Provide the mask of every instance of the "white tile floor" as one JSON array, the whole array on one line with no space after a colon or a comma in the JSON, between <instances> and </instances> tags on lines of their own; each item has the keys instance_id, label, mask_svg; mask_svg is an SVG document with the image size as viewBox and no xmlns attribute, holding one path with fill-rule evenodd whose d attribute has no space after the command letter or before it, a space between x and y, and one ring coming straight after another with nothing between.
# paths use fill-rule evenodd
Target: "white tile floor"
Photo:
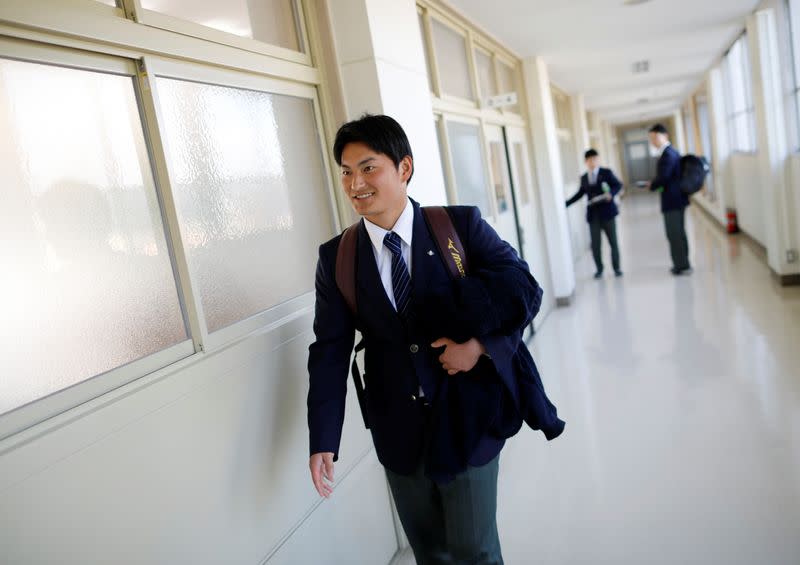
<instances>
[{"instance_id":1,"label":"white tile floor","mask_svg":"<svg viewBox=\"0 0 800 565\"><path fill-rule=\"evenodd\" d=\"M589 253L578 264L578 288L574 305L552 312L531 344L550 396L568 423L564 436L548 444L538 432L522 431L502 453L498 518L507 565L573 565L596 564L633 565L800 565L800 287L782 288L774 283L762 259L743 239L726 237L696 209L688 217L694 275L677 278L670 275L667 245L656 198L635 194L626 201L619 225L625 278L592 280L594 269ZM401 563L414 563L406 555Z\"/></svg>"}]
</instances>

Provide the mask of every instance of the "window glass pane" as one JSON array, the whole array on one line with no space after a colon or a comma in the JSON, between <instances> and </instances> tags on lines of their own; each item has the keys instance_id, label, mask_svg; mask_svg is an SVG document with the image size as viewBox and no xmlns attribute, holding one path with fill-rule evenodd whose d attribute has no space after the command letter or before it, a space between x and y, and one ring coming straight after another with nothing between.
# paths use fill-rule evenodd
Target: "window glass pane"
<instances>
[{"instance_id":1,"label":"window glass pane","mask_svg":"<svg viewBox=\"0 0 800 565\"><path fill-rule=\"evenodd\" d=\"M97 1L104 4L114 7L117 7L116 0L95 0Z\"/></svg>"},{"instance_id":2,"label":"window glass pane","mask_svg":"<svg viewBox=\"0 0 800 565\"><path fill-rule=\"evenodd\" d=\"M302 47L300 42L293 0L229 0L222 2L211 0L141 0L143 8L203 25L212 28L301 52Z\"/></svg>"},{"instance_id":3,"label":"window glass pane","mask_svg":"<svg viewBox=\"0 0 800 565\"><path fill-rule=\"evenodd\" d=\"M518 100L521 94L518 90L518 82L514 68L498 60L499 93L517 92ZM503 107L505 110L516 113L519 113L519 107L517 104Z\"/></svg>"},{"instance_id":4,"label":"window glass pane","mask_svg":"<svg viewBox=\"0 0 800 565\"><path fill-rule=\"evenodd\" d=\"M749 141L750 137L749 132L749 119L746 113L736 115L734 123L735 125L735 132L738 150L745 152L750 150L750 146Z\"/></svg>"},{"instance_id":5,"label":"window glass pane","mask_svg":"<svg viewBox=\"0 0 800 565\"><path fill-rule=\"evenodd\" d=\"M555 92L553 92L552 96L557 128L562 129L571 130L572 126L571 114L569 106L569 101L567 97Z\"/></svg>"},{"instance_id":6,"label":"window glass pane","mask_svg":"<svg viewBox=\"0 0 800 565\"><path fill-rule=\"evenodd\" d=\"M450 28L433 18L432 23L432 32L440 77L440 86L444 93L470 100L474 98L470 77L465 38Z\"/></svg>"},{"instance_id":7,"label":"window glass pane","mask_svg":"<svg viewBox=\"0 0 800 565\"><path fill-rule=\"evenodd\" d=\"M800 87L800 0L789 0L789 6L790 26L792 47L794 67L795 88Z\"/></svg>"},{"instance_id":8,"label":"window glass pane","mask_svg":"<svg viewBox=\"0 0 800 565\"><path fill-rule=\"evenodd\" d=\"M795 106L796 114L798 117L798 133L797 135L800 139L800 90L795 92ZM795 150L800 150L800 145L799 143Z\"/></svg>"},{"instance_id":9,"label":"window glass pane","mask_svg":"<svg viewBox=\"0 0 800 565\"><path fill-rule=\"evenodd\" d=\"M748 141L749 151L755 152L757 148L757 137L755 119L755 114L754 109L750 109L747 114L748 128Z\"/></svg>"},{"instance_id":10,"label":"window glass pane","mask_svg":"<svg viewBox=\"0 0 800 565\"><path fill-rule=\"evenodd\" d=\"M695 139L695 130L693 117L690 109L684 109L683 113L684 121L684 128L687 146L686 152L696 154Z\"/></svg>"},{"instance_id":11,"label":"window glass pane","mask_svg":"<svg viewBox=\"0 0 800 565\"><path fill-rule=\"evenodd\" d=\"M757 146L754 119L754 111L752 97L752 79L750 71L749 56L747 41L747 34L740 37L731 48L725 58L725 63L723 67L727 89L726 101L728 114L728 126L731 145L733 151L754 152Z\"/></svg>"},{"instance_id":12,"label":"window glass pane","mask_svg":"<svg viewBox=\"0 0 800 565\"><path fill-rule=\"evenodd\" d=\"M576 155L571 135L559 136L559 146L563 178L565 187L570 183L577 183L578 179L578 171L576 161Z\"/></svg>"},{"instance_id":13,"label":"window glass pane","mask_svg":"<svg viewBox=\"0 0 800 565\"><path fill-rule=\"evenodd\" d=\"M423 53L425 61L428 79L429 89L433 92L433 73L431 68L428 50L429 47L428 42L428 38L425 30L423 13L418 13L418 21L423 44Z\"/></svg>"},{"instance_id":14,"label":"window glass pane","mask_svg":"<svg viewBox=\"0 0 800 565\"><path fill-rule=\"evenodd\" d=\"M214 331L312 290L318 245L334 234L329 197L312 100L163 78L157 79L164 120L162 125L172 186L175 195L183 241L198 288L209 331Z\"/></svg>"},{"instance_id":15,"label":"window glass pane","mask_svg":"<svg viewBox=\"0 0 800 565\"><path fill-rule=\"evenodd\" d=\"M643 144L631 144L628 151L630 160L635 160L644 159L648 157L647 146Z\"/></svg>"},{"instance_id":16,"label":"window glass pane","mask_svg":"<svg viewBox=\"0 0 800 565\"><path fill-rule=\"evenodd\" d=\"M484 216L490 215L486 190L488 183L478 126L456 122L447 122L448 136L459 204L478 206Z\"/></svg>"},{"instance_id":17,"label":"window glass pane","mask_svg":"<svg viewBox=\"0 0 800 565\"><path fill-rule=\"evenodd\" d=\"M511 204L510 183L508 176L508 167L506 157L504 144L499 142L490 142L490 159L492 170L492 177L494 185L494 195L496 200L498 213L502 213L508 210Z\"/></svg>"},{"instance_id":18,"label":"window glass pane","mask_svg":"<svg viewBox=\"0 0 800 565\"><path fill-rule=\"evenodd\" d=\"M516 176L518 184L517 190L520 197L520 202L522 206L528 205L529 201L530 185L525 164L527 157L525 154L524 147L522 143L517 142L513 144L516 164Z\"/></svg>"},{"instance_id":19,"label":"window glass pane","mask_svg":"<svg viewBox=\"0 0 800 565\"><path fill-rule=\"evenodd\" d=\"M702 146L699 150L699 154L704 155L710 164L712 157L712 151L710 127L710 122L707 102L697 102L697 113L699 125L700 135Z\"/></svg>"},{"instance_id":20,"label":"window glass pane","mask_svg":"<svg viewBox=\"0 0 800 565\"><path fill-rule=\"evenodd\" d=\"M793 116L793 125L790 129L792 136L792 144L795 151L800 150L800 0L789 0L788 5L790 33L791 43L790 48L793 64L793 71L789 89L792 100L788 109L789 116Z\"/></svg>"},{"instance_id":21,"label":"window glass pane","mask_svg":"<svg viewBox=\"0 0 800 565\"><path fill-rule=\"evenodd\" d=\"M497 94L493 73L491 56L479 49L474 50L477 72L480 85L480 91L482 105L485 105L488 98Z\"/></svg>"},{"instance_id":22,"label":"window glass pane","mask_svg":"<svg viewBox=\"0 0 800 565\"><path fill-rule=\"evenodd\" d=\"M0 60L0 168L3 172L3 204L0 208L0 302L4 325L11 330L0 341L0 409L1 413L183 341L187 337L147 153L132 78L24 62Z\"/></svg>"}]
</instances>

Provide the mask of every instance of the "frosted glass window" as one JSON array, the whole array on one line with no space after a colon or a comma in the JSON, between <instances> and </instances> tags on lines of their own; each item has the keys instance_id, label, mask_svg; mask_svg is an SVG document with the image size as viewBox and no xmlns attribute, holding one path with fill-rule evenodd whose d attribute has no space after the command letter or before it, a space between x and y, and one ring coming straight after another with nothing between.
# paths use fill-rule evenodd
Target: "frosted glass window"
<instances>
[{"instance_id":1,"label":"frosted glass window","mask_svg":"<svg viewBox=\"0 0 800 565\"><path fill-rule=\"evenodd\" d=\"M302 50L293 0L228 0L221 2L214 0L140 0L143 8L237 35L298 51Z\"/></svg>"},{"instance_id":2,"label":"frosted glass window","mask_svg":"<svg viewBox=\"0 0 800 565\"><path fill-rule=\"evenodd\" d=\"M490 215L487 191L488 181L488 176L483 155L479 129L477 125L466 124L457 122L447 122L447 129L452 161L459 204L478 206L484 216Z\"/></svg>"},{"instance_id":3,"label":"frosted glass window","mask_svg":"<svg viewBox=\"0 0 800 565\"><path fill-rule=\"evenodd\" d=\"M794 127L789 129L793 135L793 141L795 150L800 149L800 0L788 0L789 23L791 44L790 48L793 64L793 75L789 87L793 94L794 102L794 109L789 111L789 115L794 114L795 120Z\"/></svg>"},{"instance_id":4,"label":"frosted glass window","mask_svg":"<svg viewBox=\"0 0 800 565\"><path fill-rule=\"evenodd\" d=\"M700 150L702 155L704 155L711 165L713 151L712 150L712 143L709 114L707 102L701 101L697 103L697 113L700 136L700 140L702 144ZM706 180L705 187L705 195L713 200L715 197L715 190L713 180L713 166Z\"/></svg>"},{"instance_id":5,"label":"frosted glass window","mask_svg":"<svg viewBox=\"0 0 800 565\"><path fill-rule=\"evenodd\" d=\"M508 168L504 144L500 142L490 142L490 158L494 188L494 193L498 212L502 213L508 210L511 204L510 183L508 175Z\"/></svg>"},{"instance_id":6,"label":"frosted glass window","mask_svg":"<svg viewBox=\"0 0 800 565\"><path fill-rule=\"evenodd\" d=\"M479 49L474 49L475 61L479 80L481 95L481 101L485 106L487 98L497 95L493 73L491 56L485 52Z\"/></svg>"},{"instance_id":7,"label":"frosted glass window","mask_svg":"<svg viewBox=\"0 0 800 565\"><path fill-rule=\"evenodd\" d=\"M629 159L634 160L644 159L648 158L647 146L643 144L633 144L628 147Z\"/></svg>"},{"instance_id":8,"label":"frosted glass window","mask_svg":"<svg viewBox=\"0 0 800 565\"><path fill-rule=\"evenodd\" d=\"M424 18L422 13L418 13L418 21L423 44L423 53L425 61L428 79L429 89L433 92L433 74L430 62L429 53L428 51L429 45L424 23Z\"/></svg>"},{"instance_id":9,"label":"frosted glass window","mask_svg":"<svg viewBox=\"0 0 800 565\"><path fill-rule=\"evenodd\" d=\"M684 125L684 129L687 147L685 148L685 152L693 154L697 152L695 141L696 130L692 113L689 109L683 109Z\"/></svg>"},{"instance_id":10,"label":"frosted glass window","mask_svg":"<svg viewBox=\"0 0 800 565\"><path fill-rule=\"evenodd\" d=\"M169 170L185 249L198 288L209 331L217 330L312 290L319 244L333 236L332 214L312 100L164 78L157 79L164 120L162 124Z\"/></svg>"},{"instance_id":11,"label":"frosted glass window","mask_svg":"<svg viewBox=\"0 0 800 565\"><path fill-rule=\"evenodd\" d=\"M5 331L0 342L0 413L4 412L185 340L187 336L146 149L132 78L25 62L0 59L0 166L4 202L0 210L0 304Z\"/></svg>"},{"instance_id":12,"label":"frosted glass window","mask_svg":"<svg viewBox=\"0 0 800 565\"><path fill-rule=\"evenodd\" d=\"M579 182L579 171L576 159L577 153L572 140L572 135L559 135L559 148L562 167L563 180L566 188L568 184Z\"/></svg>"},{"instance_id":13,"label":"frosted glass window","mask_svg":"<svg viewBox=\"0 0 800 565\"><path fill-rule=\"evenodd\" d=\"M569 101L566 96L554 92L552 96L557 128L562 129L571 130L572 126L571 112L570 110Z\"/></svg>"},{"instance_id":14,"label":"frosted glass window","mask_svg":"<svg viewBox=\"0 0 800 565\"><path fill-rule=\"evenodd\" d=\"M440 86L443 92L450 95L470 100L474 98L468 63L466 43L465 37L433 18L432 23L432 32L439 72Z\"/></svg>"},{"instance_id":15,"label":"frosted glass window","mask_svg":"<svg viewBox=\"0 0 800 565\"><path fill-rule=\"evenodd\" d=\"M743 34L733 45L726 55L723 68L726 85L726 96L728 133L731 141L731 146L734 151L751 152L756 151L755 115L752 97L752 82L746 34Z\"/></svg>"},{"instance_id":16,"label":"frosted glass window","mask_svg":"<svg viewBox=\"0 0 800 565\"><path fill-rule=\"evenodd\" d=\"M498 69L499 91L501 93L515 92L517 95L519 100L522 94L519 90L517 76L514 68L498 60ZM519 113L519 106L516 104L503 107L505 110L516 113Z\"/></svg>"},{"instance_id":17,"label":"frosted glass window","mask_svg":"<svg viewBox=\"0 0 800 565\"><path fill-rule=\"evenodd\" d=\"M514 159L516 163L516 176L518 185L517 190L520 197L521 206L529 204L530 184L525 164L527 159L523 144L518 142L513 143L514 153Z\"/></svg>"}]
</instances>

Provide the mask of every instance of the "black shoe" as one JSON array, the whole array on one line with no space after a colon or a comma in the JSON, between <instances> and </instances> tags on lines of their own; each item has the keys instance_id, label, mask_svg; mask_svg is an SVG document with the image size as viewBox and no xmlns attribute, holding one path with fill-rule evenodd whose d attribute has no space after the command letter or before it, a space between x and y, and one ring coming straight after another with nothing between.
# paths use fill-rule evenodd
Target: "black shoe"
<instances>
[{"instance_id":1,"label":"black shoe","mask_svg":"<svg viewBox=\"0 0 800 565\"><path fill-rule=\"evenodd\" d=\"M594 279L598 279L602 278L603 272L604 271L597 271L594 275Z\"/></svg>"},{"instance_id":2,"label":"black shoe","mask_svg":"<svg viewBox=\"0 0 800 565\"><path fill-rule=\"evenodd\" d=\"M671 271L673 275L678 276L687 275L692 273L693 269L690 267L681 269L673 268L672 267Z\"/></svg>"},{"instance_id":3,"label":"black shoe","mask_svg":"<svg viewBox=\"0 0 800 565\"><path fill-rule=\"evenodd\" d=\"M621 277L623 276L623 272L620 270L615 270L615 277Z\"/></svg>"}]
</instances>

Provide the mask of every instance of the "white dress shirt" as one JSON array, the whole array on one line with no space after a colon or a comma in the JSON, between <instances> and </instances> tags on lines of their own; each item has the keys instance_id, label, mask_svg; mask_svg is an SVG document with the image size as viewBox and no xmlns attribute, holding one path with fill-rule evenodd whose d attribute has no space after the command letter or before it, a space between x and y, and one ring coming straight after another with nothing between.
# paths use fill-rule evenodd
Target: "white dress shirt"
<instances>
[{"instance_id":1,"label":"white dress shirt","mask_svg":"<svg viewBox=\"0 0 800 565\"><path fill-rule=\"evenodd\" d=\"M392 305L396 309L391 273L392 255L388 248L384 245L384 238L388 231L364 218L367 231L371 241L379 274L386 293ZM410 200L407 200L406 207L391 230L401 238L401 253L409 272L410 277L412 273L411 250L414 216L414 210Z\"/></svg>"},{"instance_id":2,"label":"white dress shirt","mask_svg":"<svg viewBox=\"0 0 800 565\"><path fill-rule=\"evenodd\" d=\"M596 184L599 173L600 167L596 167L598 168L591 170L587 170L588 176L588 183L591 185Z\"/></svg>"}]
</instances>

